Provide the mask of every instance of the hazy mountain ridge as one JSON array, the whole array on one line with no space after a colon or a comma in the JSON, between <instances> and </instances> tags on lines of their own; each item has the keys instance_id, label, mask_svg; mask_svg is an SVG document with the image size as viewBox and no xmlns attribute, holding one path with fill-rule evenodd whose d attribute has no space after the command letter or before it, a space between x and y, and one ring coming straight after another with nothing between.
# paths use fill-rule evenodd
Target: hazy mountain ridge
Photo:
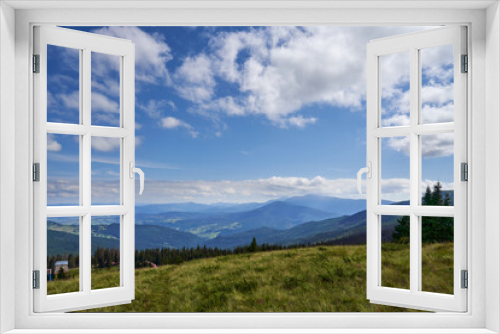
<instances>
[{"instance_id":1,"label":"hazy mountain ridge","mask_svg":"<svg viewBox=\"0 0 500 334\"><path fill-rule=\"evenodd\" d=\"M139 249L170 247L170 248L195 247L198 245L203 245L204 240L191 233L179 231L164 226L150 225L136 225L135 230L135 249ZM62 225L52 221L48 221L48 237L48 255L62 254L65 250L68 253L78 253L79 241L79 235L77 226L72 226ZM108 225L92 225L92 233L91 246L93 252L97 247L108 248L119 248L120 240L120 228L119 224L110 224Z\"/></svg>"},{"instance_id":2,"label":"hazy mountain ridge","mask_svg":"<svg viewBox=\"0 0 500 334\"><path fill-rule=\"evenodd\" d=\"M314 195L287 198L281 201L272 201L265 203L251 203L236 205L208 205L193 203L158 205L154 205L143 211L154 211L154 209L185 209L190 207L200 211L194 212L174 211L157 213L153 212L136 212L136 249L169 247L175 248L203 246L225 248L248 245L254 236L260 245L262 243L286 245L325 242L355 236L356 240L362 240L366 230L366 200L353 200ZM120 233L118 216L101 220L97 217L92 219L92 240L101 245L118 246ZM69 224L62 218L60 222L48 222L48 228L55 238L62 237L61 233L68 234L74 237L78 235L78 226ZM240 212L206 212L224 207L229 211L239 208L247 209L254 206L258 207ZM349 212L357 208L362 208L356 213L339 217L337 212ZM393 204L384 200L383 204ZM394 203L404 205L404 202Z\"/></svg>"}]
</instances>

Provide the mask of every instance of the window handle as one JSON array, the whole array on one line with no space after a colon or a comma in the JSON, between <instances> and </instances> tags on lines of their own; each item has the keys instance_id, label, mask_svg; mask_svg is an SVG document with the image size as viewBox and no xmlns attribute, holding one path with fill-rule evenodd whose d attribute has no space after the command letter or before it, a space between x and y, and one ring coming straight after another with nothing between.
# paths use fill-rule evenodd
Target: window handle
<instances>
[{"instance_id":1,"label":"window handle","mask_svg":"<svg viewBox=\"0 0 500 334\"><path fill-rule=\"evenodd\" d=\"M366 173L368 179L371 179L372 174L371 171L371 162L367 162L367 167L362 168L358 171L357 176L357 187L359 194L362 194L361 184L361 180L362 174Z\"/></svg>"},{"instance_id":2,"label":"window handle","mask_svg":"<svg viewBox=\"0 0 500 334\"><path fill-rule=\"evenodd\" d=\"M130 178L133 179L134 179L135 173L138 173L140 177L140 188L139 195L142 195L144 188L144 181L145 175L144 177L144 172L139 168L134 167L134 162L131 161L129 164Z\"/></svg>"}]
</instances>

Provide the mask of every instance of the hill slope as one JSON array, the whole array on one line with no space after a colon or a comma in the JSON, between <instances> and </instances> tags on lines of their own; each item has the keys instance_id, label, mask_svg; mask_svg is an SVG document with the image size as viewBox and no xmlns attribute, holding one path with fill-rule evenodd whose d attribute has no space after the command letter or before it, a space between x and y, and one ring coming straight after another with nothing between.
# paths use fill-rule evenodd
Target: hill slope
<instances>
[{"instance_id":1,"label":"hill slope","mask_svg":"<svg viewBox=\"0 0 500 334\"><path fill-rule=\"evenodd\" d=\"M308 222L298 225L286 230L278 230L270 228L261 228L237 233L225 236L223 235L205 242L206 245L211 247L230 248L249 245L254 236L259 244L272 244L283 245L306 244L314 244L322 242L332 242L336 239L338 243L359 244L366 243L366 211L362 211L353 215L317 221ZM394 216L384 216L382 221L385 240L389 240L398 217Z\"/></svg>"},{"instance_id":2,"label":"hill slope","mask_svg":"<svg viewBox=\"0 0 500 334\"><path fill-rule=\"evenodd\" d=\"M154 269L136 269L136 298L129 304L91 310L86 312L408 312L412 310L374 304L366 299L366 246L328 246L300 249L236 255L192 261L177 265L165 266ZM396 273L405 272L404 261L408 256L408 245L395 245L389 250L392 268L391 275L385 277L387 283L398 282L403 278ZM428 273L427 279L431 284L430 291L443 291L441 284L452 281L448 268L449 263L443 262L434 258L429 258L435 271ZM447 245L424 245L425 251L438 247L446 247L452 250L453 244ZM102 270L100 276L111 275Z\"/></svg>"},{"instance_id":3,"label":"hill slope","mask_svg":"<svg viewBox=\"0 0 500 334\"><path fill-rule=\"evenodd\" d=\"M135 230L135 245L138 250L149 248L152 249L166 247L174 248L191 247L204 244L204 240L190 233L175 230L164 226L148 225L136 225ZM79 235L78 226L72 225L64 225L56 223L52 221L48 221L48 249L49 255L61 255L65 252L69 254L78 252L79 242ZM111 248L119 248L120 227L118 223L108 225L92 225L92 252L98 247Z\"/></svg>"}]
</instances>

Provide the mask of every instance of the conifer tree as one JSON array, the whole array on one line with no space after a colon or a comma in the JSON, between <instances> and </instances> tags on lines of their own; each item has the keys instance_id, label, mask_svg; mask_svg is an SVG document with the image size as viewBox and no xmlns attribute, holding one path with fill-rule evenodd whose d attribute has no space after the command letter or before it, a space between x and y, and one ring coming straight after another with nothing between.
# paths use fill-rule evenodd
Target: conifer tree
<instances>
[{"instance_id":1,"label":"conifer tree","mask_svg":"<svg viewBox=\"0 0 500 334\"><path fill-rule=\"evenodd\" d=\"M422 243L432 243L453 242L454 229L453 218L449 217L422 217ZM422 205L441 206L447 206L451 205L451 197L447 192L443 200L442 184L438 181L431 189L428 185L422 199ZM410 220L408 216L398 218L398 223L392 236L392 241L395 242L403 243L408 241L410 237Z\"/></svg>"},{"instance_id":2,"label":"conifer tree","mask_svg":"<svg viewBox=\"0 0 500 334\"><path fill-rule=\"evenodd\" d=\"M258 246L256 240L256 239L254 236L248 250L250 251L248 252L254 252L258 251Z\"/></svg>"}]
</instances>

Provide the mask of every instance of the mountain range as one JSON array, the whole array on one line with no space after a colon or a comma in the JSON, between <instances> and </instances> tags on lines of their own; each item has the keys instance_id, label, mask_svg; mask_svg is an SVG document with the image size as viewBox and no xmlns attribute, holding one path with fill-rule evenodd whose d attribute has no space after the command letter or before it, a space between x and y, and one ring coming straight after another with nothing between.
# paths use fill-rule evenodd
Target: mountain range
<instances>
[{"instance_id":1,"label":"mountain range","mask_svg":"<svg viewBox=\"0 0 500 334\"><path fill-rule=\"evenodd\" d=\"M255 236L259 243L286 245L299 244L313 244L321 242L354 243L363 243L366 237L366 205L364 200L352 200L313 195L308 195L261 203L252 203L233 205L218 204L213 206L194 203L178 204L167 204L162 207L155 205L138 207L136 215L135 242L136 249L157 248L165 247L176 248L202 246L224 248L231 248L248 245ZM78 252L78 227L73 220L66 220L62 218L52 218L48 223L48 255ZM115 248L119 247L120 230L118 217L92 217L92 250L101 247ZM392 230L397 221L397 217L383 219L383 229ZM155 212L153 211L168 208L175 209L194 209L192 212L183 211ZM339 216L339 212L351 212L355 210L359 212ZM221 212L221 208L225 208L227 212ZM238 208L243 211L234 212Z\"/></svg>"},{"instance_id":2,"label":"mountain range","mask_svg":"<svg viewBox=\"0 0 500 334\"><path fill-rule=\"evenodd\" d=\"M154 204L146 205L136 205L136 213L152 214L170 212L184 212L204 214L225 213L235 213L257 209L277 201L302 206L304 206L322 211L327 212L333 217L353 214L362 210L366 207L366 201L363 199L347 199L321 195L308 194L308 195L277 199L264 202L234 203L225 203L203 204L191 202L183 203ZM383 199L382 204L387 205L393 202L384 200Z\"/></svg>"}]
</instances>

